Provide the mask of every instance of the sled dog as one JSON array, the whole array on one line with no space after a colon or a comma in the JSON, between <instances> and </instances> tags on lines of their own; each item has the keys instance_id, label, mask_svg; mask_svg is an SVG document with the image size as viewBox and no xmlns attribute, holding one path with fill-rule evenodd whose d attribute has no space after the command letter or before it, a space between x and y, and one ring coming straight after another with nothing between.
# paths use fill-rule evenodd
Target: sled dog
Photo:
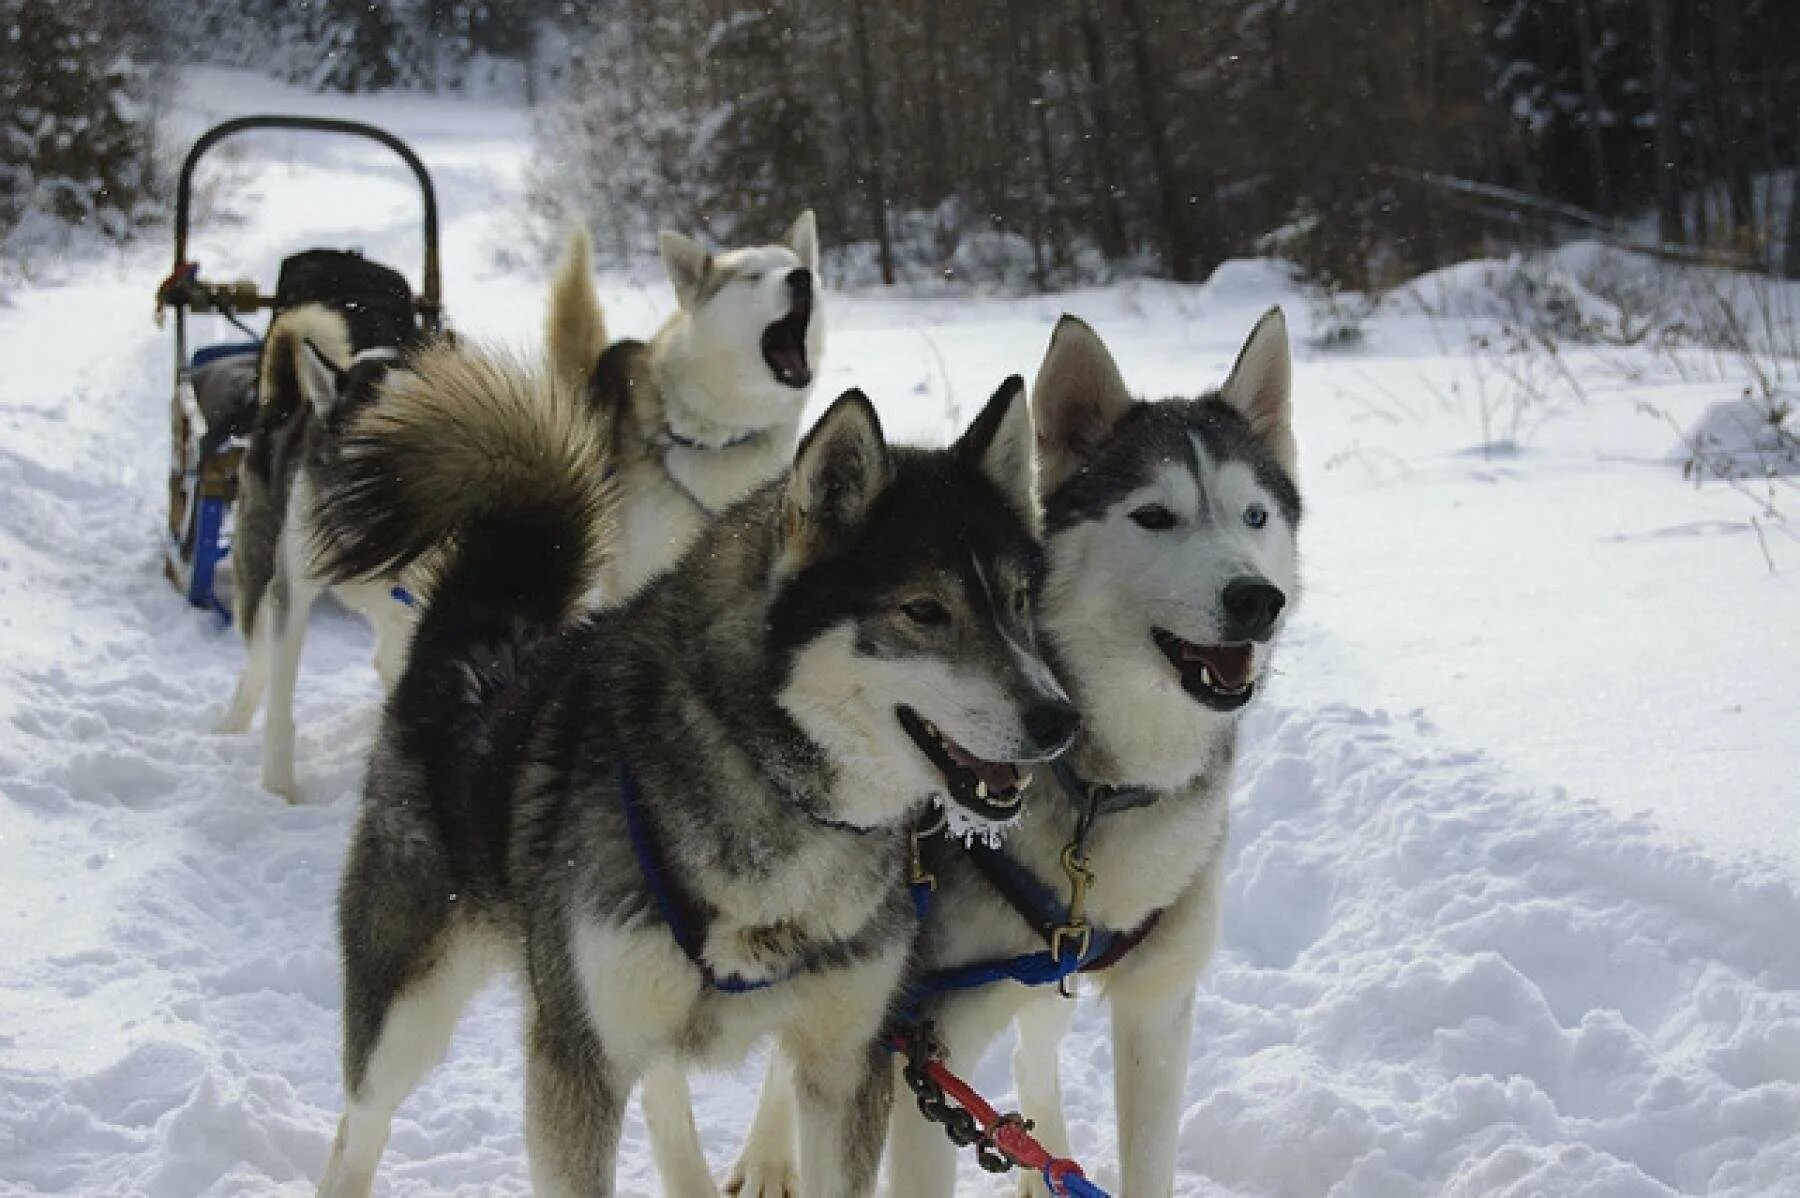
<instances>
[{"instance_id":1,"label":"sled dog","mask_svg":"<svg viewBox=\"0 0 1800 1198\"><path fill-rule=\"evenodd\" d=\"M797 219L782 242L710 254L692 238L665 230L659 240L662 260L679 306L648 343L625 339L610 345L593 282L589 239L580 228L573 232L552 289L547 337L554 370L583 386L605 426L609 461L617 473L620 494L616 545L605 568L602 591L609 602L621 599L672 564L711 517L779 474L790 462L803 410L811 394L824 349L825 320L817 282L819 251L815 217L809 209Z\"/></svg>"},{"instance_id":2,"label":"sled dog","mask_svg":"<svg viewBox=\"0 0 1800 1198\"><path fill-rule=\"evenodd\" d=\"M342 431L373 399L396 351L377 347L352 354L351 332L343 315L323 304L305 303L283 311L272 323L261 359L256 421L241 469L232 554L235 621L246 642L248 657L218 731L246 732L267 694L261 777L263 787L294 802L299 797L294 768L294 692L310 609L325 590L370 621L376 633L375 668L387 687L397 678L412 623L406 591L392 578L327 585L313 570L310 551L318 521L319 479L338 455Z\"/></svg>"},{"instance_id":3,"label":"sled dog","mask_svg":"<svg viewBox=\"0 0 1800 1198\"><path fill-rule=\"evenodd\" d=\"M1240 714L1267 675L1274 643L1298 594L1296 537L1301 511L1291 417L1289 348L1282 314L1275 308L1256 325L1222 389L1197 397L1135 402L1105 346L1087 324L1068 316L1057 326L1032 394L1040 454L1047 574L1040 625L1046 652L1082 714L1082 731L1061 762L1035 768L1040 791L998 851L937 842L927 861L938 888L909 987L920 1015L931 1021L953 1069L970 1069L1009 1020L1019 1027L1013 1069L1023 1112L1053 1154L1069 1154L1058 1076L1058 1045L1074 1007L1053 985L994 984L954 990L939 971L1044 951L1098 983L1111 1006L1122 1195L1167 1198L1173 1190L1175 1148L1198 976L1213 949L1218 924L1227 803ZM792 1114L778 1059L727 1189L742 1196L780 1195L793 1189ZM949 1198L957 1159L943 1132L904 1100L894 1107L887 1152L893 1193ZM1070 852L1085 880L1085 911L1072 912ZM1021 1193L1044 1194L1041 1178L1021 1176ZM1048 912L1019 871L1055 898Z\"/></svg>"},{"instance_id":4,"label":"sled dog","mask_svg":"<svg viewBox=\"0 0 1800 1198\"><path fill-rule=\"evenodd\" d=\"M465 1002L497 968L513 968L526 979L526 1139L536 1193L611 1195L623 1108L634 1082L650 1068L732 1062L772 1032L793 1064L806 1195L834 1198L871 1192L892 1077L877 1037L918 927L904 881L907 827L934 801L977 821L1013 818L1023 800L1017 766L1058 753L1076 733L1076 713L1036 648L1033 609L1040 574L1029 407L1022 382L1011 379L949 450L890 448L871 404L857 391L840 397L801 442L791 468L704 527L689 552L620 606L584 616L584 596L611 547L606 515L619 500L603 437L565 374L445 346L419 355L349 433L324 508L326 577L358 579L428 562L428 599L375 743L340 893L346 1105L320 1193L366 1195L395 1109L444 1052Z\"/></svg>"}]
</instances>

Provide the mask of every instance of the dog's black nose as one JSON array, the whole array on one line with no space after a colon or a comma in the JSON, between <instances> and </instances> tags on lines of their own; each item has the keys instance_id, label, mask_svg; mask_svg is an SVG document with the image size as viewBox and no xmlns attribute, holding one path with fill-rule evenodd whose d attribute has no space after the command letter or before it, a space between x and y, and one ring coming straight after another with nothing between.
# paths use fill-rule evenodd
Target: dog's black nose
<instances>
[{"instance_id":1,"label":"dog's black nose","mask_svg":"<svg viewBox=\"0 0 1800 1198\"><path fill-rule=\"evenodd\" d=\"M1053 755L1067 747L1081 724L1078 710L1065 699L1036 703L1024 715L1024 725L1033 747L1040 752Z\"/></svg>"},{"instance_id":2,"label":"dog's black nose","mask_svg":"<svg viewBox=\"0 0 1800 1198\"><path fill-rule=\"evenodd\" d=\"M811 300L813 287L813 277L811 271L805 268L798 268L789 272L786 278L789 288L796 302Z\"/></svg>"},{"instance_id":3,"label":"dog's black nose","mask_svg":"<svg viewBox=\"0 0 1800 1198\"><path fill-rule=\"evenodd\" d=\"M1261 577L1247 576L1231 580L1223 590L1222 601L1226 617L1225 638L1231 641L1267 641L1272 634L1277 620L1286 602L1286 597L1280 589Z\"/></svg>"}]
</instances>

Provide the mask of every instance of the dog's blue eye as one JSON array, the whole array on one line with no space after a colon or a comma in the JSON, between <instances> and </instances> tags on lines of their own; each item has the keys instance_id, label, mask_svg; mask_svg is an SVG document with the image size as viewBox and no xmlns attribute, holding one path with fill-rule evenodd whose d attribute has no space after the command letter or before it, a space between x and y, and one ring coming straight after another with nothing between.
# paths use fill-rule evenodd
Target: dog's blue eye
<instances>
[{"instance_id":1,"label":"dog's blue eye","mask_svg":"<svg viewBox=\"0 0 1800 1198\"><path fill-rule=\"evenodd\" d=\"M1149 504L1136 509L1129 513L1131 519L1141 527L1151 531L1160 531L1172 528L1177 522L1175 515L1165 506L1158 504Z\"/></svg>"},{"instance_id":2,"label":"dog's blue eye","mask_svg":"<svg viewBox=\"0 0 1800 1198\"><path fill-rule=\"evenodd\" d=\"M917 599L901 605L901 610L911 621L921 626L938 626L948 623L950 618L947 608L941 603L933 599Z\"/></svg>"},{"instance_id":3,"label":"dog's blue eye","mask_svg":"<svg viewBox=\"0 0 1800 1198\"><path fill-rule=\"evenodd\" d=\"M1246 525L1253 529L1261 529L1267 523L1268 513L1265 507L1259 503L1253 503L1244 510L1243 520Z\"/></svg>"}]
</instances>

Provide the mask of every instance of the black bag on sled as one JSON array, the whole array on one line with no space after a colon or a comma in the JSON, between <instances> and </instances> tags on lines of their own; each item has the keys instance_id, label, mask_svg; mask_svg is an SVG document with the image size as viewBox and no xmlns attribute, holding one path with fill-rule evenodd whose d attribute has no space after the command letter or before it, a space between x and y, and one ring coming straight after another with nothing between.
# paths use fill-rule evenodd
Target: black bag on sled
<instances>
[{"instance_id":1,"label":"black bag on sled","mask_svg":"<svg viewBox=\"0 0 1800 1198\"><path fill-rule=\"evenodd\" d=\"M282 264L276 291L276 311L307 302L320 302L344 314L349 327L353 352L378 347L408 348L420 336L412 291L403 276L393 269L367 259L352 251L316 249L289 256Z\"/></svg>"}]
</instances>

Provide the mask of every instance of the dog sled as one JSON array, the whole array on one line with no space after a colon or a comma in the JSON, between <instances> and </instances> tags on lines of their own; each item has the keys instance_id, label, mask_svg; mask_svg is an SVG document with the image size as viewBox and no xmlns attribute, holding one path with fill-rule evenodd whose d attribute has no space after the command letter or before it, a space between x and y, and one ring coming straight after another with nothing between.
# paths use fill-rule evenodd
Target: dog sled
<instances>
[{"instance_id":1,"label":"dog sled","mask_svg":"<svg viewBox=\"0 0 1800 1198\"><path fill-rule=\"evenodd\" d=\"M171 411L172 444L164 574L191 605L231 619L230 572L219 569L229 555L239 467L258 415L257 385L261 336L244 321L263 311L272 314L301 302L324 302L344 312L358 349L374 345L401 345L442 328L441 286L436 197L430 175L416 153L401 139L375 126L348 120L280 115L257 115L228 120L211 128L194 143L180 170L176 202L173 270L156 291L157 320L173 309L174 372ZM423 266L421 292L415 297L403 275L352 250L315 248L284 259L273 293L264 293L254 280L208 281L188 255L191 188L196 166L210 149L235 134L256 129L285 129L360 137L381 143L402 159L415 177L422 199ZM188 314L220 316L243 334L238 339L189 347Z\"/></svg>"}]
</instances>

